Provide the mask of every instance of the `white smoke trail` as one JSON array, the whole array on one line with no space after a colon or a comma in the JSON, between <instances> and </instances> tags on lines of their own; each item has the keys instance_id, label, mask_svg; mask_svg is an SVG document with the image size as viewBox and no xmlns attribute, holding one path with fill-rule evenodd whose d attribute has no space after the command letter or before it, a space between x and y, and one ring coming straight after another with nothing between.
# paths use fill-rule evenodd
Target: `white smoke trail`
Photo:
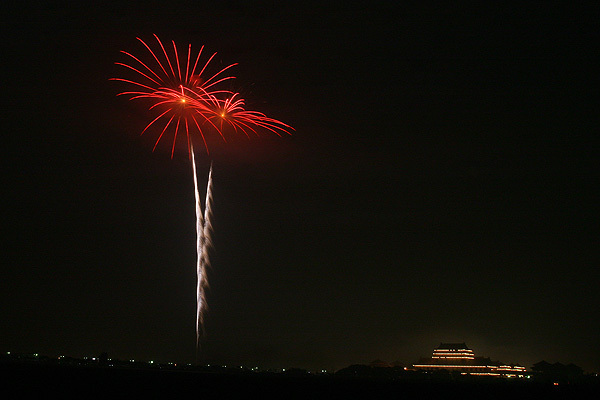
<instances>
[{"instance_id":1,"label":"white smoke trail","mask_svg":"<svg viewBox=\"0 0 600 400\"><path fill-rule=\"evenodd\" d=\"M209 260L208 251L212 243L210 235L212 231L212 226L210 221L212 200L212 162L210 167L205 204L204 218L203 216L199 192L193 144L191 145L192 165L195 191L196 213L196 232L197 238L196 242L197 248L197 301L196 324L196 348L198 351L201 334L203 330L203 317L206 306L205 289L208 285L206 271L209 264Z\"/></svg>"},{"instance_id":2,"label":"white smoke trail","mask_svg":"<svg viewBox=\"0 0 600 400\"><path fill-rule=\"evenodd\" d=\"M212 246L212 237L211 239L212 227L211 221L212 213L212 176L213 166L211 161L209 173L206 196L205 203L204 217L203 234L203 247L202 251L203 259L203 264L205 268L210 266L209 255L209 250ZM205 285L207 282L205 279Z\"/></svg>"}]
</instances>

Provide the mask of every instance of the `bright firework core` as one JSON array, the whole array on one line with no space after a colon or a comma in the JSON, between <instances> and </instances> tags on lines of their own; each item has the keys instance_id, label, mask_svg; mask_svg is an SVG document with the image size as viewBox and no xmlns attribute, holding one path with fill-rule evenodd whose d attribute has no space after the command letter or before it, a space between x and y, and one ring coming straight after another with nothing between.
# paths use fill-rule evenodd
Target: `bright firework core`
<instances>
[{"instance_id":1,"label":"bright firework core","mask_svg":"<svg viewBox=\"0 0 600 400\"><path fill-rule=\"evenodd\" d=\"M159 48L154 51L143 39L137 38L148 53L145 61L125 51L120 52L128 57L128 62L116 62L134 76L130 79L122 78L111 78L132 86L131 90L118 93L132 100L144 100L150 103L148 110L156 115L140 134L151 131L150 127L158 127L153 152L163 138L171 138L171 157L172 159L177 141L185 138L193 173L196 206L197 294L196 323L196 348L198 352L201 335L204 331L204 314L206 310L206 301L205 290L208 286L206 272L209 263L208 252L212 245L211 234L212 230L211 217L212 191L212 162L209 172L206 196L203 213L200 197L193 142L201 138L207 154L210 154L205 135L216 134L225 142L228 134L242 134L249 138L253 135L258 136L259 131L269 131L279 136L283 133L288 134L292 127L256 111L245 110L245 103L238 93L219 88L220 84L235 78L224 73L236 64L229 65L212 74L208 73L209 65L217 53L209 57L203 65L199 63L204 47L200 48L194 60L191 43L187 48L187 52L180 53L173 40L171 55L157 35L153 35ZM180 61L180 54L185 57Z\"/></svg>"}]
</instances>

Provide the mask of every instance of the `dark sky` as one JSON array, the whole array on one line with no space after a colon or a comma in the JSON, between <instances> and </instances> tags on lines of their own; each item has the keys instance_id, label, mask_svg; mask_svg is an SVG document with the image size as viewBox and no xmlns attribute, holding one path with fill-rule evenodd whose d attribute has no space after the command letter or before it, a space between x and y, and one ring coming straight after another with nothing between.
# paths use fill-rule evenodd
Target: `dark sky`
<instances>
[{"instance_id":1,"label":"dark sky","mask_svg":"<svg viewBox=\"0 0 600 400\"><path fill-rule=\"evenodd\" d=\"M153 33L181 45L206 46L224 65L237 62L235 86L252 107L295 127L293 137L269 136L220 146L214 151L214 245L202 359L206 363L335 369L379 359L412 364L442 342L464 341L479 355L530 366L540 360L576 363L587 370L600 370L600 306L598 173L599 9L547 2L513 8L498 5L481 8L418 6L323 6L194 1L186 3L156 1L133 6L35 5L2 10L2 59L3 238L4 248L0 284L0 350L83 356L107 352L114 358L182 362L195 362L195 228L193 184L190 163L183 152L171 159L167 147L152 152L153 141L139 135L150 115L115 94L125 87L108 79L119 74L120 50L142 53L135 36L150 40ZM210 158L199 153L199 177L205 183Z\"/></svg>"}]
</instances>

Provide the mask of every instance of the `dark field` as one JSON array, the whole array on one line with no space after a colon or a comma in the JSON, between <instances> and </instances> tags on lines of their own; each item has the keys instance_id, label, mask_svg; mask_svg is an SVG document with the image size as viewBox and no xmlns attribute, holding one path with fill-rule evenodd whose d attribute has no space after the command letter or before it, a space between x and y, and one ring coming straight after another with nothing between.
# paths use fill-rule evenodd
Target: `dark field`
<instances>
[{"instance_id":1,"label":"dark field","mask_svg":"<svg viewBox=\"0 0 600 400\"><path fill-rule=\"evenodd\" d=\"M347 399L458 398L503 399L526 398L595 398L600 393L597 381L555 386L550 382L492 379L453 379L449 376L444 377L418 376L393 380L385 379L370 379L344 378L331 375L304 375L292 376L280 373L253 372L235 373L173 370L38 365L0 365L1 393L7 394L6 399L55 397L60 398L190 398L204 399L211 398L306 398Z\"/></svg>"}]
</instances>

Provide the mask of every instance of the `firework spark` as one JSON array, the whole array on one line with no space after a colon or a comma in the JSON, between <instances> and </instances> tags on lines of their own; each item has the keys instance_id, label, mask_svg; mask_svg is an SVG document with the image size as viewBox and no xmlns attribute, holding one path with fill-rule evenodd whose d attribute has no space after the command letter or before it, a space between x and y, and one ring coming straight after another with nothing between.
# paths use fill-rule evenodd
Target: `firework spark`
<instances>
[{"instance_id":1,"label":"firework spark","mask_svg":"<svg viewBox=\"0 0 600 400\"><path fill-rule=\"evenodd\" d=\"M210 166L203 214L197 177L196 162L192 136L196 132L202 140L207 154L209 153L206 137L207 133L217 134L222 140L226 141L225 132L232 130L234 134L242 133L249 138L253 135L258 135L259 130L267 130L280 136L284 133L291 134L292 127L256 111L245 110L245 103L238 93L219 88L223 83L236 78L225 73L236 64L231 64L215 72L209 73L216 52L199 69L199 63L204 46L201 47L192 66L193 55L191 44L187 48L186 61L182 65L176 44L173 40L171 56L158 36L154 35L159 48L155 52L143 39L137 38L148 52L151 57L150 62L144 62L130 53L123 51L129 61L114 63L127 69L134 77L129 79L121 78L110 78L133 86L132 90L121 92L117 96L128 96L130 100L145 100L150 102L149 110L158 114L142 131L141 136L155 126L162 126L153 147L153 152L164 137L172 137L171 158L173 158L179 132L185 130L188 155L191 160L194 182L195 195L197 264L196 348L198 351L201 335L204 331L204 315L206 308L206 298L205 291L208 286L206 270L209 265L209 250L212 245L211 235L212 231L211 217L212 213L212 161Z\"/></svg>"}]
</instances>

